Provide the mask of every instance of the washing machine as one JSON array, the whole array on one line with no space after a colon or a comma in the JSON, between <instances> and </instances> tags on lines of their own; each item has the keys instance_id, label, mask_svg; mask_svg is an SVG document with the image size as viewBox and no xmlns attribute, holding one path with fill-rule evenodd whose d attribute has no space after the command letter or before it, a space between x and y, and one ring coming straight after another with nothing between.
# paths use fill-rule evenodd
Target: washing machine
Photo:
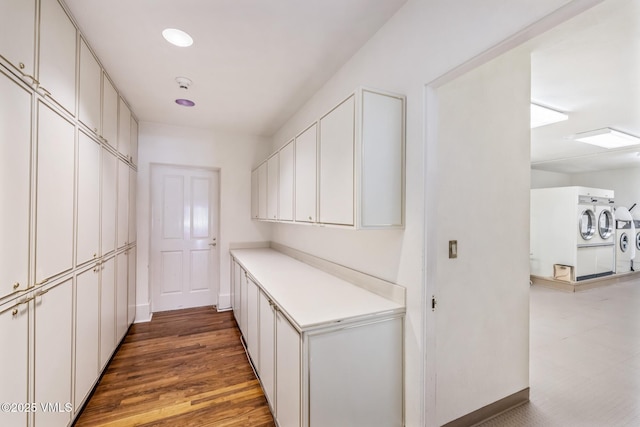
<instances>
[{"instance_id":1,"label":"washing machine","mask_svg":"<svg viewBox=\"0 0 640 427\"><path fill-rule=\"evenodd\" d=\"M578 281L610 275L615 272L615 224L612 205L614 199L607 197L601 197L586 195L580 195L578 199L578 235L576 273L576 280Z\"/></svg>"},{"instance_id":2,"label":"washing machine","mask_svg":"<svg viewBox=\"0 0 640 427\"><path fill-rule=\"evenodd\" d=\"M616 233L616 274L625 273L632 271L632 261L635 257L636 253L636 232L633 217L627 208L623 207L616 207L614 214L615 215Z\"/></svg>"},{"instance_id":3,"label":"washing machine","mask_svg":"<svg viewBox=\"0 0 640 427\"><path fill-rule=\"evenodd\" d=\"M636 252L632 265L633 270L640 271L640 209L636 209L635 211L632 211L632 216L635 229L635 246Z\"/></svg>"}]
</instances>

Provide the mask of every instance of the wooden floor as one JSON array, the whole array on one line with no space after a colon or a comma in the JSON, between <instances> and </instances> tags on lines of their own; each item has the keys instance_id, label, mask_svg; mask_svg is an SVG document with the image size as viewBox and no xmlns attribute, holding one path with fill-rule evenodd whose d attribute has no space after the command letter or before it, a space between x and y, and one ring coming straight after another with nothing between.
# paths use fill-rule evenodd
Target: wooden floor
<instances>
[{"instance_id":1,"label":"wooden floor","mask_svg":"<svg viewBox=\"0 0 640 427\"><path fill-rule=\"evenodd\" d=\"M198 426L275 426L264 395L244 352L236 323L231 312L219 313L210 307L155 313L151 322L133 325L113 358L90 400L76 421L75 426Z\"/></svg>"}]
</instances>

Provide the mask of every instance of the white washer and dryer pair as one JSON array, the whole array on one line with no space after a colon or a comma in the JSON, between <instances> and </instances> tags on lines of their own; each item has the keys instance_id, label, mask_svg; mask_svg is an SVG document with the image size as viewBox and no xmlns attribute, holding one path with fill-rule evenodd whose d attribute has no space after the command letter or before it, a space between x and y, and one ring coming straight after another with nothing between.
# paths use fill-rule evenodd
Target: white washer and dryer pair
<instances>
[{"instance_id":1,"label":"white washer and dryer pair","mask_svg":"<svg viewBox=\"0 0 640 427\"><path fill-rule=\"evenodd\" d=\"M613 274L614 270L615 250L615 224L612 206L613 198L587 195L580 195L578 199L578 235L576 280L579 281Z\"/></svg>"},{"instance_id":2,"label":"white washer and dryer pair","mask_svg":"<svg viewBox=\"0 0 640 427\"><path fill-rule=\"evenodd\" d=\"M632 265L632 269L636 271L640 271L640 209L636 209L632 214L633 221L635 228L635 246L636 252ZM632 206L631 210L634 208Z\"/></svg>"},{"instance_id":3,"label":"white washer and dryer pair","mask_svg":"<svg viewBox=\"0 0 640 427\"><path fill-rule=\"evenodd\" d=\"M633 217L626 207L616 207L615 212L616 234L616 274L633 271L633 260L636 256L637 238Z\"/></svg>"}]
</instances>

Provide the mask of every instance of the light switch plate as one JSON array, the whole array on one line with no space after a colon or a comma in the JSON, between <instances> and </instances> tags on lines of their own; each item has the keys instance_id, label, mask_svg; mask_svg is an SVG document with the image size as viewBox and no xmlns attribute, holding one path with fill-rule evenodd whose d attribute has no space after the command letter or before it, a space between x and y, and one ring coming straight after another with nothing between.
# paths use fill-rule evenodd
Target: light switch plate
<instances>
[{"instance_id":1,"label":"light switch plate","mask_svg":"<svg viewBox=\"0 0 640 427\"><path fill-rule=\"evenodd\" d=\"M457 254L458 250L457 245L457 240L450 240L449 243L449 257L450 259L454 259L457 258Z\"/></svg>"}]
</instances>

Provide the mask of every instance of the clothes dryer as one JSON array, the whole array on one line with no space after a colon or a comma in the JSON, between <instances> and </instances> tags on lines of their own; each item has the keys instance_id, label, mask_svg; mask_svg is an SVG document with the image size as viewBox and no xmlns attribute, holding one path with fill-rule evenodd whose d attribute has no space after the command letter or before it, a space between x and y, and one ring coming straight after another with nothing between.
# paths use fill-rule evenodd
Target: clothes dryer
<instances>
[{"instance_id":1,"label":"clothes dryer","mask_svg":"<svg viewBox=\"0 0 640 427\"><path fill-rule=\"evenodd\" d=\"M608 197L601 197L590 195L579 195L578 200L578 235L576 273L576 281L584 280L613 274L615 270L615 226L612 208L613 199Z\"/></svg>"},{"instance_id":2,"label":"clothes dryer","mask_svg":"<svg viewBox=\"0 0 640 427\"><path fill-rule=\"evenodd\" d=\"M632 212L633 223L635 228L635 248L636 252L633 260L632 266L633 270L638 271L640 270L640 209L636 209L636 210Z\"/></svg>"},{"instance_id":3,"label":"clothes dryer","mask_svg":"<svg viewBox=\"0 0 640 427\"><path fill-rule=\"evenodd\" d=\"M632 271L632 261L635 257L636 253L636 246L635 242L636 236L635 228L633 218L628 209L624 207L617 207L615 210L616 236L616 274L624 273Z\"/></svg>"}]
</instances>

